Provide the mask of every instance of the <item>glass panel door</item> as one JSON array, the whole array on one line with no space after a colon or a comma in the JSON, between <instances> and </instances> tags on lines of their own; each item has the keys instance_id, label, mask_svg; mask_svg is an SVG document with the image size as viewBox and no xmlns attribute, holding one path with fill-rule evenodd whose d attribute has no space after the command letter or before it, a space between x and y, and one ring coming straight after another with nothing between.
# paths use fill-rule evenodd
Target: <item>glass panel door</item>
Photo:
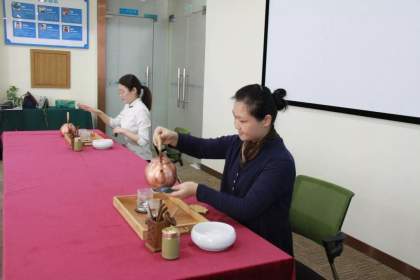
<instances>
[{"instance_id":1,"label":"glass panel door","mask_svg":"<svg viewBox=\"0 0 420 280\"><path fill-rule=\"evenodd\" d=\"M174 1L174 16L170 24L169 30L170 38L170 62L169 67L170 87L170 91L168 103L168 128L173 129L176 127L183 127L188 128L185 118L184 111L182 107L182 94L183 90L182 86L183 78L183 71L186 67L186 61L187 23L187 19L184 13L184 1Z\"/></svg>"},{"instance_id":2,"label":"glass panel door","mask_svg":"<svg viewBox=\"0 0 420 280\"><path fill-rule=\"evenodd\" d=\"M186 54L187 52L186 61L186 80L185 93L182 98L184 105L183 107L187 125L188 125L191 131L192 135L198 136L202 135L203 103L204 77L205 47L205 14L198 12L190 15L187 19L187 35Z\"/></svg>"},{"instance_id":3,"label":"glass panel door","mask_svg":"<svg viewBox=\"0 0 420 280\"><path fill-rule=\"evenodd\" d=\"M170 73L171 80L170 87L170 93L168 106L169 118L168 120L169 128L181 127L188 128L193 136L202 136L202 130L203 100L204 76L205 44L205 14L202 10L185 12L191 1L178 1L174 8L174 20L171 24L170 29L171 54Z\"/></svg>"},{"instance_id":4,"label":"glass panel door","mask_svg":"<svg viewBox=\"0 0 420 280\"><path fill-rule=\"evenodd\" d=\"M108 15L107 20L107 67L106 94L106 114L112 117L117 116L124 106L118 95L118 81L120 77L126 74L133 74L137 76L143 85L148 85L153 93L153 81L152 77L153 67L154 26L154 22L152 19L130 16L112 15ZM107 126L107 134L112 136L112 130Z\"/></svg>"}]
</instances>

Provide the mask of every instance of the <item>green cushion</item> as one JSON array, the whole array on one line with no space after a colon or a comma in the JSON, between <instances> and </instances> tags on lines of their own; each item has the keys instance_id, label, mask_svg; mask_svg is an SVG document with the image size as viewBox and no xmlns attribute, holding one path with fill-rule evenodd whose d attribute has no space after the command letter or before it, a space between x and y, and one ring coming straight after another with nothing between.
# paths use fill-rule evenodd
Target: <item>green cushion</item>
<instances>
[{"instance_id":1,"label":"green cushion","mask_svg":"<svg viewBox=\"0 0 420 280\"><path fill-rule=\"evenodd\" d=\"M75 109L75 101L73 100L55 100L55 107L58 108Z\"/></svg>"}]
</instances>

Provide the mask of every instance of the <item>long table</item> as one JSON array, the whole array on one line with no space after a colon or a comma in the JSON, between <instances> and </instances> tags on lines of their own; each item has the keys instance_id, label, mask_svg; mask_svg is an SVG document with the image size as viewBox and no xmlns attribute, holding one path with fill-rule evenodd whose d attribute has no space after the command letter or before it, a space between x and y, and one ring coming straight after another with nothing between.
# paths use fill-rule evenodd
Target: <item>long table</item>
<instances>
[{"instance_id":1,"label":"long table","mask_svg":"<svg viewBox=\"0 0 420 280\"><path fill-rule=\"evenodd\" d=\"M293 279L293 259L245 227L209 206L207 219L226 222L234 226L237 234L237 240L231 248L225 251L216 253L203 251L193 244L189 234L182 235L180 258L174 261L167 261L161 258L160 254L150 252L112 205L112 196L135 194L137 188L146 186L143 172L146 162L119 144L108 150L96 150L90 147L80 152L73 152L65 143L58 131L35 131L31 132L5 132L3 136L4 144L3 263L3 280L24 279L39 280L52 279L119 279L197 279L201 278L234 279Z\"/></svg>"},{"instance_id":2,"label":"long table","mask_svg":"<svg viewBox=\"0 0 420 280\"><path fill-rule=\"evenodd\" d=\"M1 135L3 131L27 131L50 130L55 130L60 128L62 124L66 122L67 118L67 111L69 114L71 122L80 128L92 129L93 127L91 113L78 109L68 109L51 107L47 109L20 109L0 110L0 159L2 159L2 142Z\"/></svg>"}]
</instances>

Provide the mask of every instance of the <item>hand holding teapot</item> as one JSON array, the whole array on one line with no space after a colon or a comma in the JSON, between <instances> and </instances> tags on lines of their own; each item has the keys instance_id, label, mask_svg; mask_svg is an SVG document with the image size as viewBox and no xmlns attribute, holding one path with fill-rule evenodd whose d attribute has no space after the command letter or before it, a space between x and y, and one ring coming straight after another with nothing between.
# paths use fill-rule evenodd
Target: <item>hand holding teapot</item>
<instances>
[{"instance_id":1,"label":"hand holding teapot","mask_svg":"<svg viewBox=\"0 0 420 280\"><path fill-rule=\"evenodd\" d=\"M178 142L178 135L179 134L174 131L161 127L157 127L154 132L153 137L153 143L158 149L160 152L162 149L162 145L170 145L174 147L176 147Z\"/></svg>"}]
</instances>

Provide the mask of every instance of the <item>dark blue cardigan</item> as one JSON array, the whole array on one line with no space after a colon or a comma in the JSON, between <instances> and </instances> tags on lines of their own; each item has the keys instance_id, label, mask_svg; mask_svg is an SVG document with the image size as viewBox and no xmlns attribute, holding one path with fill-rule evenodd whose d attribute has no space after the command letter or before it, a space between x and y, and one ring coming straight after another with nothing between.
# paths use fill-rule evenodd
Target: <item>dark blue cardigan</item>
<instances>
[{"instance_id":1,"label":"dark blue cardigan","mask_svg":"<svg viewBox=\"0 0 420 280\"><path fill-rule=\"evenodd\" d=\"M219 159L226 159L225 163L220 192L214 190L202 184L198 184L197 195L198 200L209 204L240 222L270 242L293 256L293 250L291 232L289 221L289 211L295 177L295 164L292 156L285 146L282 139L278 136L265 142L256 158L248 162L241 168L239 162L240 149L242 142L237 135L223 137L212 139L202 139L187 135L179 134L177 149L196 158Z\"/></svg>"}]
</instances>

